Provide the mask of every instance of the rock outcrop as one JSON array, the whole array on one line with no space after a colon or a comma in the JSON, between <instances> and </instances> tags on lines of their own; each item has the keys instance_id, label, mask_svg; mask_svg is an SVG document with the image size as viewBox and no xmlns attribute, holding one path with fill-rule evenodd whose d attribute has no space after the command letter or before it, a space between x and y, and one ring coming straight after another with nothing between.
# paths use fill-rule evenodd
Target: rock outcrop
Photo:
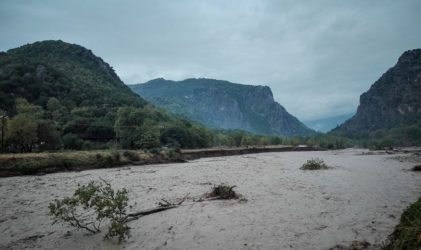
<instances>
[{"instance_id":1,"label":"rock outcrop","mask_svg":"<svg viewBox=\"0 0 421 250\"><path fill-rule=\"evenodd\" d=\"M387 129L401 125L405 125L414 123L421 118L421 49L416 49L404 52L395 66L391 68L385 73L371 86L369 90L360 96L360 104L356 114L337 129L339 131L346 131L350 132L357 131L373 131L379 129Z\"/></svg>"}]
</instances>

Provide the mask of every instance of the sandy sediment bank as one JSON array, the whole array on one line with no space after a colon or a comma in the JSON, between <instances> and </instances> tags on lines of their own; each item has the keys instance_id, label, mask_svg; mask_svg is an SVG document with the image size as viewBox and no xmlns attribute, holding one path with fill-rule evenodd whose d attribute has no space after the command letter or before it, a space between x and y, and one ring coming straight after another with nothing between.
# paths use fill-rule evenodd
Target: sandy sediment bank
<instances>
[{"instance_id":1,"label":"sandy sediment bank","mask_svg":"<svg viewBox=\"0 0 421 250\"><path fill-rule=\"evenodd\" d=\"M276 152L280 152L303 151L323 151L324 149L319 148L315 147L305 146L268 146L266 147L252 147L230 148L217 148L203 149L183 150L181 151L184 159L188 160L197 159L205 157L212 157L227 156L249 154L261 153Z\"/></svg>"},{"instance_id":2,"label":"sandy sediment bank","mask_svg":"<svg viewBox=\"0 0 421 250\"><path fill-rule=\"evenodd\" d=\"M320 149L312 147L274 146L268 146L266 147L228 148L214 148L176 151L172 149L168 149L155 153L141 151L119 150L91 151L79 151L43 153L15 154L6 154L0 155L0 177L6 177L28 175L40 175L57 172L78 171L133 165L142 165L186 162L184 161L207 157L211 157L237 155L257 153L272 152L307 151L315 151Z\"/></svg>"}]
</instances>

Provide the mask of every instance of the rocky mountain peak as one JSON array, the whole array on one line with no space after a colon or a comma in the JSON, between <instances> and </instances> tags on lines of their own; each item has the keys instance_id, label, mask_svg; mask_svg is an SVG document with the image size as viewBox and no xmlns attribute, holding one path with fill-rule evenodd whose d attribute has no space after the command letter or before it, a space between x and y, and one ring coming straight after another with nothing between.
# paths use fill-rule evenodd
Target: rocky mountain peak
<instances>
[{"instance_id":1,"label":"rocky mountain peak","mask_svg":"<svg viewBox=\"0 0 421 250\"><path fill-rule=\"evenodd\" d=\"M405 124L411 124L421 119L421 49L413 49L405 52L400 56L396 65L391 68L385 73L371 86L369 90L360 96L360 104L355 115L338 128L339 131L373 131L379 129L386 129Z\"/></svg>"},{"instance_id":2,"label":"rocky mountain peak","mask_svg":"<svg viewBox=\"0 0 421 250\"><path fill-rule=\"evenodd\" d=\"M421 59L421 49L412 49L414 50L410 50L406 51L399 57L398 64L401 64L415 62L415 63L420 61Z\"/></svg>"}]
</instances>

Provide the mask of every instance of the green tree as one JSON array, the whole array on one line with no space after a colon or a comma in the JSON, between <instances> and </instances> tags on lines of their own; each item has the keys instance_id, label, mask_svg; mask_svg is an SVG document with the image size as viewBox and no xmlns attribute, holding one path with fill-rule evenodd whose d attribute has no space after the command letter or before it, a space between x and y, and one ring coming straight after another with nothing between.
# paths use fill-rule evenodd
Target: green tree
<instances>
[{"instance_id":1,"label":"green tree","mask_svg":"<svg viewBox=\"0 0 421 250\"><path fill-rule=\"evenodd\" d=\"M277 145L282 144L282 139L279 137L271 137L270 143L273 145Z\"/></svg>"},{"instance_id":2,"label":"green tree","mask_svg":"<svg viewBox=\"0 0 421 250\"><path fill-rule=\"evenodd\" d=\"M161 137L162 140L165 145L171 145L169 146L179 147L177 146L184 148L188 147L190 139L190 136L187 130L183 128L177 127L170 127L164 131Z\"/></svg>"},{"instance_id":3,"label":"green tree","mask_svg":"<svg viewBox=\"0 0 421 250\"><path fill-rule=\"evenodd\" d=\"M54 97L53 97L49 98L49 99L47 103L47 109L49 112L53 112L59 110L61 107L61 105L58 99Z\"/></svg>"},{"instance_id":4,"label":"green tree","mask_svg":"<svg viewBox=\"0 0 421 250\"><path fill-rule=\"evenodd\" d=\"M25 114L25 115L34 119L37 119L42 117L44 112L43 108L41 106L30 104L26 99L22 98L17 98L15 102L16 110L17 113L20 114Z\"/></svg>"},{"instance_id":5,"label":"green tree","mask_svg":"<svg viewBox=\"0 0 421 250\"><path fill-rule=\"evenodd\" d=\"M134 143L136 148L152 148L159 147L160 145L160 137L158 128L150 126L141 126L143 127L138 127L136 130L136 139Z\"/></svg>"},{"instance_id":6,"label":"green tree","mask_svg":"<svg viewBox=\"0 0 421 250\"><path fill-rule=\"evenodd\" d=\"M72 149L79 150L84 148L85 146L85 142L79 137L75 134L70 133L66 134L62 137L63 145L65 149Z\"/></svg>"},{"instance_id":7,"label":"green tree","mask_svg":"<svg viewBox=\"0 0 421 250\"><path fill-rule=\"evenodd\" d=\"M60 145L61 142L60 137L60 132L57 128L56 126L52 125L51 121L45 120L38 120L37 125L37 131L38 143L40 144L40 148L42 149L46 149L50 150L53 149L57 149Z\"/></svg>"},{"instance_id":8,"label":"green tree","mask_svg":"<svg viewBox=\"0 0 421 250\"><path fill-rule=\"evenodd\" d=\"M7 132L7 116L6 112L0 109L0 142L1 152L4 152L5 150L5 136Z\"/></svg>"},{"instance_id":9,"label":"green tree","mask_svg":"<svg viewBox=\"0 0 421 250\"><path fill-rule=\"evenodd\" d=\"M159 147L160 145L160 131L153 120L149 119L145 119L143 122L142 126L137 127L135 131L135 147L138 148L152 148Z\"/></svg>"},{"instance_id":10,"label":"green tree","mask_svg":"<svg viewBox=\"0 0 421 250\"><path fill-rule=\"evenodd\" d=\"M136 139L135 134L136 136L136 129L139 125L139 121L133 116L133 109L128 107L118 108L117 117L114 126L115 133L118 140L122 148L134 148L135 146L134 142Z\"/></svg>"},{"instance_id":11,"label":"green tree","mask_svg":"<svg viewBox=\"0 0 421 250\"><path fill-rule=\"evenodd\" d=\"M133 149L138 148L151 148L160 146L160 132L156 121L152 119L146 117L152 117L157 114L155 114L149 110L142 109L138 108L131 108L126 107L122 108L119 108L117 112L117 116L114 127L115 132L118 140L122 148L129 148Z\"/></svg>"},{"instance_id":12,"label":"green tree","mask_svg":"<svg viewBox=\"0 0 421 250\"><path fill-rule=\"evenodd\" d=\"M245 146L246 147L250 146L255 145L255 142L253 137L249 136L244 136L243 138L242 136L241 145L241 146Z\"/></svg>"},{"instance_id":13,"label":"green tree","mask_svg":"<svg viewBox=\"0 0 421 250\"><path fill-rule=\"evenodd\" d=\"M37 123L32 120L32 119L25 115L17 115L10 120L7 125L7 139L10 145L21 152L31 152L34 146L38 139L37 134Z\"/></svg>"},{"instance_id":14,"label":"green tree","mask_svg":"<svg viewBox=\"0 0 421 250\"><path fill-rule=\"evenodd\" d=\"M105 238L109 239L113 237L118 237L119 242L129 237L129 232L130 228L126 225L128 221L126 213L128 204L128 191L125 189L114 190L108 182L104 181L104 184L100 183L91 182L87 185L79 186L72 197L66 197L63 199L56 199L49 204L49 213L54 219L53 224L58 223L68 224L79 229L84 229L92 233L99 233L101 230L101 223L105 221L109 223L108 227L108 231L105 235Z\"/></svg>"}]
</instances>

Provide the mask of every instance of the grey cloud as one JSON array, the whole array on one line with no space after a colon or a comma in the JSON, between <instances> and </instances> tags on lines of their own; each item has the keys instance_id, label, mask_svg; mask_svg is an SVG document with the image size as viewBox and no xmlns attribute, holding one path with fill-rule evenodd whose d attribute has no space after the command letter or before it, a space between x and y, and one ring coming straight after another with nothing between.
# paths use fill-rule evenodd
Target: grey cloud
<instances>
[{"instance_id":1,"label":"grey cloud","mask_svg":"<svg viewBox=\"0 0 421 250\"><path fill-rule=\"evenodd\" d=\"M382 73L394 64L401 53L406 50L421 47L420 17L421 2L417 0L393 1L389 0L357 1L344 1L326 0L316 1L246 0L242 1L228 0L207 1L203 0L147 0L139 1L119 0L62 1L50 0L1 0L0 5L0 33L5 34L0 41L0 50L6 50L23 44L46 39L61 39L68 42L77 43L89 48L111 64L126 83L139 83L158 77L179 80L190 77L208 77L246 84L267 85L271 87L277 100L300 119L309 120L355 112L359 97Z\"/></svg>"}]
</instances>

